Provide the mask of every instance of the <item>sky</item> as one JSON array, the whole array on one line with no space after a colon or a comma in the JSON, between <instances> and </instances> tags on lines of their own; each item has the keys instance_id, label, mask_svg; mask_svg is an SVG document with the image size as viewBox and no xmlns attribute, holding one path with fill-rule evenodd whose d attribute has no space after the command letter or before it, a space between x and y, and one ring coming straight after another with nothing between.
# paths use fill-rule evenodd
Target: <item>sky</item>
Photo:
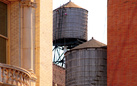
<instances>
[{"instance_id":1,"label":"sky","mask_svg":"<svg viewBox=\"0 0 137 86\"><path fill-rule=\"evenodd\" d=\"M88 10L88 29L87 27L88 31L88 40L89 40L93 37L95 37L93 38L103 43L107 44L107 0L70 0L79 6ZM53 10L62 5L70 1L68 0L53 0Z\"/></svg>"}]
</instances>

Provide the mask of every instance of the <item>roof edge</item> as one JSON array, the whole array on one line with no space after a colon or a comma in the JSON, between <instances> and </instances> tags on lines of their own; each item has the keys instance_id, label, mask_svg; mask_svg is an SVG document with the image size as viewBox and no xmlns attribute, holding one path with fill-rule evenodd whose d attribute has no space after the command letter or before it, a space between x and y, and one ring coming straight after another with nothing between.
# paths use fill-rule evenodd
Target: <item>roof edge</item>
<instances>
[{"instance_id":1,"label":"roof edge","mask_svg":"<svg viewBox=\"0 0 137 86\"><path fill-rule=\"evenodd\" d=\"M89 49L99 49L99 48L103 49L107 49L107 46L103 46L101 47L88 47L76 49L72 49L66 52L65 54L67 54L69 52L76 50Z\"/></svg>"},{"instance_id":2,"label":"roof edge","mask_svg":"<svg viewBox=\"0 0 137 86\"><path fill-rule=\"evenodd\" d=\"M86 10L88 13L88 10L77 5L73 2L70 0L70 1L65 4L64 4L61 6L60 6L57 8L52 11L54 11L61 8L65 7L66 8L77 8ZM70 7L70 5L68 6L66 5L71 4L72 4ZM71 6L73 5L74 5L75 6Z\"/></svg>"}]
</instances>

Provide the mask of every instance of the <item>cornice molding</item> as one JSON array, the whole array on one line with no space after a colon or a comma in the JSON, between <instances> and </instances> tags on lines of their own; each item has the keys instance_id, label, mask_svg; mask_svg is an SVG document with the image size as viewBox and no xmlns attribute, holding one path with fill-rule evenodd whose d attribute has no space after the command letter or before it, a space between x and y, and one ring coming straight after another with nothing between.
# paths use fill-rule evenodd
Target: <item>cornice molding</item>
<instances>
[{"instance_id":1,"label":"cornice molding","mask_svg":"<svg viewBox=\"0 0 137 86\"><path fill-rule=\"evenodd\" d=\"M19 1L21 0L0 0L0 2L2 2L6 4L10 4L8 3L13 2Z\"/></svg>"},{"instance_id":2,"label":"cornice molding","mask_svg":"<svg viewBox=\"0 0 137 86\"><path fill-rule=\"evenodd\" d=\"M6 4L9 4L11 2L8 0L0 0L0 2L2 2Z\"/></svg>"},{"instance_id":3,"label":"cornice molding","mask_svg":"<svg viewBox=\"0 0 137 86\"><path fill-rule=\"evenodd\" d=\"M23 7L24 6L36 8L36 3L32 0L0 0L0 2L2 2L6 4L10 4L8 3L13 2L20 1Z\"/></svg>"},{"instance_id":4,"label":"cornice molding","mask_svg":"<svg viewBox=\"0 0 137 86\"><path fill-rule=\"evenodd\" d=\"M23 6L24 6L36 8L36 3L30 0L23 0L21 1L22 5Z\"/></svg>"}]
</instances>

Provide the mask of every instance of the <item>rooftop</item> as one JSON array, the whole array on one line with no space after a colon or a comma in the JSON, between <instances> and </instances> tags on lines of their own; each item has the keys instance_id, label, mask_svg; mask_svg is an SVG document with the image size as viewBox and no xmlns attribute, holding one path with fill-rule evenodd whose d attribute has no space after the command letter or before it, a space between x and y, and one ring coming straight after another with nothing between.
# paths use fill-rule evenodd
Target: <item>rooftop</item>
<instances>
[{"instance_id":1,"label":"rooftop","mask_svg":"<svg viewBox=\"0 0 137 86\"><path fill-rule=\"evenodd\" d=\"M78 8L85 9L77 5L70 0L70 1L63 5L55 9L55 10L61 8L65 7L66 8ZM86 8L85 10L87 11Z\"/></svg>"},{"instance_id":2,"label":"rooftop","mask_svg":"<svg viewBox=\"0 0 137 86\"><path fill-rule=\"evenodd\" d=\"M72 50L80 49L87 48L97 48L102 47L106 48L107 46L107 45L100 42L96 40L92 37L92 39L86 42L84 42L84 43L77 46L71 49Z\"/></svg>"},{"instance_id":3,"label":"rooftop","mask_svg":"<svg viewBox=\"0 0 137 86\"><path fill-rule=\"evenodd\" d=\"M70 1L62 6L67 7L78 8L83 8Z\"/></svg>"}]
</instances>

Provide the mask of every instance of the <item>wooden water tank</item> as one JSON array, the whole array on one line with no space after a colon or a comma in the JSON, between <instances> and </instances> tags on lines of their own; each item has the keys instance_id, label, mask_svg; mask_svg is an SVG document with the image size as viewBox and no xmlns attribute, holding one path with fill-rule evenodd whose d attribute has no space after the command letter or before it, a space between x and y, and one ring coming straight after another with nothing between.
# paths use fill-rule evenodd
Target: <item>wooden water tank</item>
<instances>
[{"instance_id":1,"label":"wooden water tank","mask_svg":"<svg viewBox=\"0 0 137 86\"><path fill-rule=\"evenodd\" d=\"M66 66L66 86L107 86L107 49L105 44L99 42L94 39L91 39L91 40L80 45L74 48L73 48L65 54Z\"/></svg>"},{"instance_id":2,"label":"wooden water tank","mask_svg":"<svg viewBox=\"0 0 137 86\"><path fill-rule=\"evenodd\" d=\"M71 1L66 4L58 8L53 11L53 44L54 46L59 45L57 46L62 46L77 45L86 41L87 41L87 23L88 11L76 5L72 2Z\"/></svg>"}]
</instances>

